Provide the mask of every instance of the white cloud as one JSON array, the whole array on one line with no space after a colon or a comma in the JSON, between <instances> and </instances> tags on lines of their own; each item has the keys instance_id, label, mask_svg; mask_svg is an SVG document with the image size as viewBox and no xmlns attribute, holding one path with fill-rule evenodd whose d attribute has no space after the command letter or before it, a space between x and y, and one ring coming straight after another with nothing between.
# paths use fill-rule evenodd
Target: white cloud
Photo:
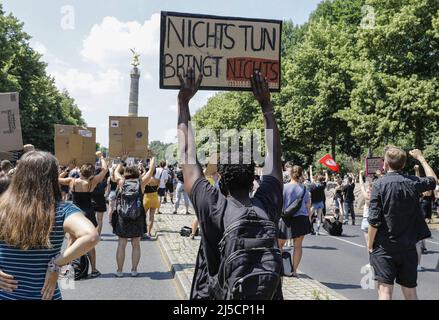
<instances>
[{"instance_id":1,"label":"white cloud","mask_svg":"<svg viewBox=\"0 0 439 320\"><path fill-rule=\"evenodd\" d=\"M122 22L114 17L105 17L101 24L95 24L88 35L83 42L83 47L81 54L86 60L96 63L101 66L114 63L122 58L129 61L131 55L130 48L135 48L141 55L154 56L158 54L160 38L160 14L157 13L152 15L150 19L141 24L136 21Z\"/></svg>"},{"instance_id":2,"label":"white cloud","mask_svg":"<svg viewBox=\"0 0 439 320\"><path fill-rule=\"evenodd\" d=\"M72 68L73 69L68 69L63 72L53 72L52 74L55 78L57 85L62 88L66 89L73 94L77 94L81 92L88 92L94 95L102 95L118 91L123 81L122 73L115 69L111 69L95 74L80 71L80 70Z\"/></svg>"},{"instance_id":3,"label":"white cloud","mask_svg":"<svg viewBox=\"0 0 439 320\"><path fill-rule=\"evenodd\" d=\"M165 134L162 141L165 143L173 143L177 142L177 129L175 128L171 129L166 130Z\"/></svg>"},{"instance_id":4,"label":"white cloud","mask_svg":"<svg viewBox=\"0 0 439 320\"><path fill-rule=\"evenodd\" d=\"M143 77L144 77L145 80L149 80L148 81L153 79L153 75L151 73L147 72L145 72Z\"/></svg>"},{"instance_id":5,"label":"white cloud","mask_svg":"<svg viewBox=\"0 0 439 320\"><path fill-rule=\"evenodd\" d=\"M82 111L83 116L88 125L97 128L97 141L108 147L108 116L127 116L128 109L130 80L130 64L132 55L129 49L134 47L141 54L140 61L139 116L149 116L149 141L158 140L165 142L176 142L176 127L177 109L176 102L178 90L159 90L159 53L160 31L160 14L156 13L144 22L122 22L114 17L106 17L99 23L94 25L84 37L79 56L83 63L74 63L67 57L65 62L53 57L49 59L49 70L55 78L57 86L68 90ZM200 91L191 103L191 112L193 113L204 104L213 92Z\"/></svg>"},{"instance_id":6,"label":"white cloud","mask_svg":"<svg viewBox=\"0 0 439 320\"><path fill-rule=\"evenodd\" d=\"M42 55L46 54L47 53L47 49L45 45L38 41L34 41L36 42L31 43L31 47L37 52Z\"/></svg>"},{"instance_id":7,"label":"white cloud","mask_svg":"<svg viewBox=\"0 0 439 320\"><path fill-rule=\"evenodd\" d=\"M168 108L169 110L175 113L177 113L178 109L177 105L173 104L175 105L170 105Z\"/></svg>"}]
</instances>

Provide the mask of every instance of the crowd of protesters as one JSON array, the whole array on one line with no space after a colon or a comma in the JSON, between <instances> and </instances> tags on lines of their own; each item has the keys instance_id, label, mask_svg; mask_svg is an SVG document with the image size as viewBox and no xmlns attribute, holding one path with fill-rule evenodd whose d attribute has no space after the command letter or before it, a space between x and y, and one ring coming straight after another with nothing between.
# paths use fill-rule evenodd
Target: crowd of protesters
<instances>
[{"instance_id":1,"label":"crowd of protesters","mask_svg":"<svg viewBox=\"0 0 439 320\"><path fill-rule=\"evenodd\" d=\"M202 81L202 75L195 79L195 71L189 69L185 78L180 77L181 87L178 97L178 117L180 165L157 162L155 158L128 164L127 156L112 160L106 159L100 151L96 153L97 163L78 166L73 162L62 168L54 156L29 146L15 166L8 160L1 161L0 181L0 299L62 299L56 282L64 266L84 255L90 258L92 279L100 276L95 248L100 239L106 213L118 241L115 276L124 277L125 254L129 239L132 246L131 277L137 277L141 251L140 241L154 238L154 220L156 214L162 214L161 205L171 202L173 214L178 214L183 200L184 214L190 214L191 206L196 215L192 225L192 239L199 233L201 240L191 292L191 299L282 299L282 276L296 277L302 257L302 243L308 234L319 236L327 220L356 225L356 201L364 200L361 224L370 257L370 266L374 271L380 299L392 299L394 282L400 285L406 299L417 299L416 286L421 254L426 250L424 240L430 236L426 222L430 222L437 189L437 177L418 149L409 153L420 164L415 167L413 176L403 174L408 154L398 147L390 146L385 149L383 170L366 179L363 170L358 174L330 175L328 171L316 172L312 165L307 171L299 164L288 162L282 168L280 136L266 80L257 71L251 78L254 97L260 104L266 130L272 132L271 142L266 138L266 159L262 174L256 174L255 163L244 163L244 152L239 151L239 163L216 163L213 170L203 169L195 157L196 148L190 127L189 105ZM65 233L69 239L66 249L61 251ZM333 190L333 198L327 200L328 190ZM290 243L293 248L292 258L287 248ZM360 194L354 194L358 183ZM420 166L425 174L421 178Z\"/></svg>"}]
</instances>

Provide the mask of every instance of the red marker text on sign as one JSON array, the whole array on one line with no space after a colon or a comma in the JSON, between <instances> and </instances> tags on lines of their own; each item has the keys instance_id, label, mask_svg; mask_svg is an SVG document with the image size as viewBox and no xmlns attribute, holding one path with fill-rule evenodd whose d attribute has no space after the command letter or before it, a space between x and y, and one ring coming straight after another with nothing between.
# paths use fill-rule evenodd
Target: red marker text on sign
<instances>
[{"instance_id":1,"label":"red marker text on sign","mask_svg":"<svg viewBox=\"0 0 439 320\"><path fill-rule=\"evenodd\" d=\"M231 58L227 59L227 81L244 81L249 80L254 71L255 70L259 70L264 78L267 77L269 83L279 83L279 61L275 60L262 59L260 58L239 57L237 58Z\"/></svg>"}]
</instances>

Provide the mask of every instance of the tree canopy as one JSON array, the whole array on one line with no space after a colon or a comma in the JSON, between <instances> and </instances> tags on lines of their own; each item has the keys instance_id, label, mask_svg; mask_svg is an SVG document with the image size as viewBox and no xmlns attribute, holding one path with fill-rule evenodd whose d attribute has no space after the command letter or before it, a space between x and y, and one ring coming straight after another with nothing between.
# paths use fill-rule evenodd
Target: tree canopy
<instances>
[{"instance_id":1,"label":"tree canopy","mask_svg":"<svg viewBox=\"0 0 439 320\"><path fill-rule=\"evenodd\" d=\"M282 92L273 95L276 116L279 123L285 160L290 160L306 166L315 162L328 151L343 162L349 159L361 160L370 151L380 154L385 144L392 143L407 149L416 147L426 150L427 157L439 168L438 160L439 82L439 2L435 0L328 0L322 2L311 15L309 21L300 27L288 20L284 24L282 39ZM263 122L256 102L249 93L224 92L213 97L194 116L197 128L262 128Z\"/></svg>"},{"instance_id":2,"label":"tree canopy","mask_svg":"<svg viewBox=\"0 0 439 320\"><path fill-rule=\"evenodd\" d=\"M67 91L61 91L56 88L53 78L48 75L46 71L47 65L41 59L41 55L31 48L29 42L31 37L23 31L23 24L11 14L6 15L0 3L0 92L18 92L23 139L24 143L30 143L43 150L54 151L54 124L85 125L81 112Z\"/></svg>"}]
</instances>

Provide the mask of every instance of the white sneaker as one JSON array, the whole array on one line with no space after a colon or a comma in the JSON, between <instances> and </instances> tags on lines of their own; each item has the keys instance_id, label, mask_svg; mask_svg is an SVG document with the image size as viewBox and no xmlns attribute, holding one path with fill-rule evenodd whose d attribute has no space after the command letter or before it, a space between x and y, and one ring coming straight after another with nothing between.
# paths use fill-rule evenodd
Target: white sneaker
<instances>
[{"instance_id":1,"label":"white sneaker","mask_svg":"<svg viewBox=\"0 0 439 320\"><path fill-rule=\"evenodd\" d=\"M124 273L122 272L116 272L116 274L115 274L117 278L123 278L124 277Z\"/></svg>"},{"instance_id":2,"label":"white sneaker","mask_svg":"<svg viewBox=\"0 0 439 320\"><path fill-rule=\"evenodd\" d=\"M420 272L424 271L424 268L422 266L418 266L417 269L418 272Z\"/></svg>"},{"instance_id":3,"label":"white sneaker","mask_svg":"<svg viewBox=\"0 0 439 320\"><path fill-rule=\"evenodd\" d=\"M138 276L138 272L136 271L132 271L131 273L131 277L137 277Z\"/></svg>"}]
</instances>

